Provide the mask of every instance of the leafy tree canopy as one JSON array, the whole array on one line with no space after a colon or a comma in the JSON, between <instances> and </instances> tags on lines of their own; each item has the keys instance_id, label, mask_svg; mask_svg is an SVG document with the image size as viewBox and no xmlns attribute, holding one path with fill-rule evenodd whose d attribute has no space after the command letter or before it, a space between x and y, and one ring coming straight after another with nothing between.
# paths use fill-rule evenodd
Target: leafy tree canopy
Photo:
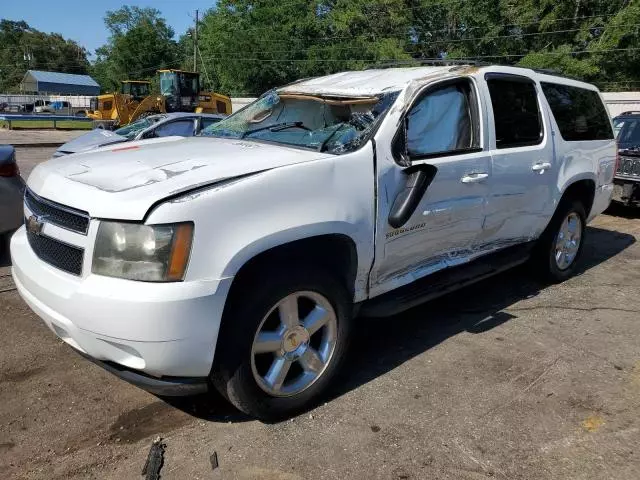
<instances>
[{"instance_id":1,"label":"leafy tree canopy","mask_svg":"<svg viewBox=\"0 0 640 480\"><path fill-rule=\"evenodd\" d=\"M87 51L75 42L64 38L58 34L48 34L32 28L24 21L13 21L0 19L0 92L17 92L21 81L28 69L80 74L87 74L90 66L87 57Z\"/></svg>"},{"instance_id":2,"label":"leafy tree canopy","mask_svg":"<svg viewBox=\"0 0 640 480\"><path fill-rule=\"evenodd\" d=\"M157 69L179 66L177 43L174 39L174 31L160 15L159 10L151 8L142 8L125 6L117 10L107 12L104 21L110 36L107 44L99 48L96 52L97 58L92 70L95 78L101 85L104 91L111 91L118 90L120 81L128 79L137 80L151 79L155 78Z\"/></svg>"}]
</instances>

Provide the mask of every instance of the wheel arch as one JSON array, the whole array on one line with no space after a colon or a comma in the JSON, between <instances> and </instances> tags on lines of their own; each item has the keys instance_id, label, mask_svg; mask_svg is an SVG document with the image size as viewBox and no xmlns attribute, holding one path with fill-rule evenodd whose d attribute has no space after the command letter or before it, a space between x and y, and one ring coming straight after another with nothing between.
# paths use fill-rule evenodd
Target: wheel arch
<instances>
[{"instance_id":1,"label":"wheel arch","mask_svg":"<svg viewBox=\"0 0 640 480\"><path fill-rule=\"evenodd\" d=\"M358 254L355 240L346 233L320 233L300 237L283 242L272 244L268 242L262 244L264 248L258 249L253 246L249 246L241 251L232 259L227 268L234 272L228 298L232 298L239 285L245 282L260 269L273 265L280 265L308 263L321 266L338 276L352 298L355 293L358 270Z\"/></svg>"},{"instance_id":2,"label":"wheel arch","mask_svg":"<svg viewBox=\"0 0 640 480\"><path fill-rule=\"evenodd\" d=\"M594 202L596 190L596 180L590 176L581 176L579 177L575 177L566 183L561 195L558 205L563 201L567 199L573 199L580 200L583 204L586 216L588 219Z\"/></svg>"}]
</instances>

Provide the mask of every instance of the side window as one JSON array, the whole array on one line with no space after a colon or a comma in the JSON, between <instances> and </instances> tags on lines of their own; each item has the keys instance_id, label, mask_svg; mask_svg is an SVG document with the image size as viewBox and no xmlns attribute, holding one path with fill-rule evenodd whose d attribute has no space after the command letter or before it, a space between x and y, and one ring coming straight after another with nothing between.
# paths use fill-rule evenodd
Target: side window
<instances>
[{"instance_id":1,"label":"side window","mask_svg":"<svg viewBox=\"0 0 640 480\"><path fill-rule=\"evenodd\" d=\"M614 138L608 114L597 92L581 88L558 84L542 82L541 86L546 97L563 139L567 141L598 140L605 140Z\"/></svg>"},{"instance_id":2,"label":"side window","mask_svg":"<svg viewBox=\"0 0 640 480\"><path fill-rule=\"evenodd\" d=\"M412 106L406 118L406 145L409 156L415 158L458 151L464 151L478 146L472 123L471 98L470 85L466 82L452 85L448 85L426 93L420 100Z\"/></svg>"},{"instance_id":3,"label":"side window","mask_svg":"<svg viewBox=\"0 0 640 480\"><path fill-rule=\"evenodd\" d=\"M104 102L103 106L104 110L111 110L113 108L113 104L112 101L108 100L110 101L104 101Z\"/></svg>"},{"instance_id":4,"label":"side window","mask_svg":"<svg viewBox=\"0 0 640 480\"><path fill-rule=\"evenodd\" d=\"M202 129L206 128L213 124L217 123L222 119L218 118L214 118L208 117L210 118L202 118Z\"/></svg>"},{"instance_id":5,"label":"side window","mask_svg":"<svg viewBox=\"0 0 640 480\"><path fill-rule=\"evenodd\" d=\"M498 149L535 145L541 143L543 138L543 126L540 113L535 86L532 81L503 78L488 78L487 81L493 110L496 139L496 145Z\"/></svg>"},{"instance_id":6,"label":"side window","mask_svg":"<svg viewBox=\"0 0 640 480\"><path fill-rule=\"evenodd\" d=\"M156 137L178 136L188 137L194 135L194 121L191 119L185 119L163 124L156 128L154 132Z\"/></svg>"},{"instance_id":7,"label":"side window","mask_svg":"<svg viewBox=\"0 0 640 480\"><path fill-rule=\"evenodd\" d=\"M226 114L226 103L221 101L216 101L216 109L218 113Z\"/></svg>"}]
</instances>

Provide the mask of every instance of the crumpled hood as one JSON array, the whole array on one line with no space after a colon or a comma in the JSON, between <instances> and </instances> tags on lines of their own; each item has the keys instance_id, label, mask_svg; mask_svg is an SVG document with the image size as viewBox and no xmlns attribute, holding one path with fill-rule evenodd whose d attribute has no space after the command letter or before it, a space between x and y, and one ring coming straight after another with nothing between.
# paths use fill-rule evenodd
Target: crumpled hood
<instances>
[{"instance_id":1,"label":"crumpled hood","mask_svg":"<svg viewBox=\"0 0 640 480\"><path fill-rule=\"evenodd\" d=\"M205 185L246 174L328 157L332 155L322 153L235 139L196 137L189 138L167 137L159 139L139 141L97 149L89 152L56 158L38 165L29 176L28 185L36 194L64 205L89 212L92 217L131 220L141 220L153 204L167 197Z\"/></svg>"},{"instance_id":2,"label":"crumpled hood","mask_svg":"<svg viewBox=\"0 0 640 480\"><path fill-rule=\"evenodd\" d=\"M102 146L129 141L126 137L119 135L114 132L100 129L94 129L66 143L57 149L59 152L72 153L84 152Z\"/></svg>"}]
</instances>

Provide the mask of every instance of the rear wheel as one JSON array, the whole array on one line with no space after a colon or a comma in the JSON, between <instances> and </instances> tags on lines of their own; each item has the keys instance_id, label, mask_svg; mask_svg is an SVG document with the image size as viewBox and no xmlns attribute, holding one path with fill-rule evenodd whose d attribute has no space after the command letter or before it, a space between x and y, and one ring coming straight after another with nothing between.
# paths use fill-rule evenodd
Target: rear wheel
<instances>
[{"instance_id":1,"label":"rear wheel","mask_svg":"<svg viewBox=\"0 0 640 480\"><path fill-rule=\"evenodd\" d=\"M264 282L243 283L237 287L243 291L243 299L234 298L225 317L219 339L212 379L217 389L240 410L250 415L267 420L276 419L292 415L310 405L323 391L337 372L346 351L351 315L350 301L345 288L328 273L319 268L311 267L304 270L292 270L273 276L264 271ZM247 302L246 294L251 294L252 298Z\"/></svg>"},{"instance_id":2,"label":"rear wheel","mask_svg":"<svg viewBox=\"0 0 640 480\"><path fill-rule=\"evenodd\" d=\"M535 264L545 279L554 282L562 282L574 274L583 249L586 223L586 216L584 206L579 200L562 200L556 212L549 225L539 240L534 257Z\"/></svg>"}]
</instances>

